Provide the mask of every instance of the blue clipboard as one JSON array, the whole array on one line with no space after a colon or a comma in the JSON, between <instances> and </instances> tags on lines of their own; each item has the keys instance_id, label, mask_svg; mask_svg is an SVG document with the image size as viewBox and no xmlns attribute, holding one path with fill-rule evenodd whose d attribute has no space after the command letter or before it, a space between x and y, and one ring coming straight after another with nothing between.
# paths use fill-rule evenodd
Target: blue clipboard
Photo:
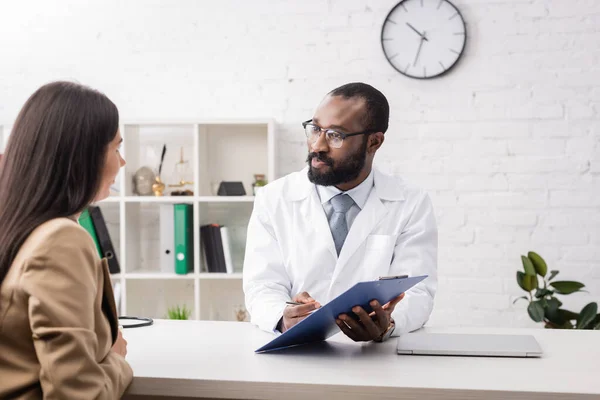
<instances>
[{"instance_id":1,"label":"blue clipboard","mask_svg":"<svg viewBox=\"0 0 600 400\"><path fill-rule=\"evenodd\" d=\"M375 281L359 282L345 292L311 314L299 323L255 351L257 353L261 353L325 340L340 331L336 321L337 316L343 313L353 314L350 310L355 306L359 305L369 314L372 310L369 304L371 300L377 300L380 304L384 304L395 298L426 278L427 275L414 277L403 277L391 279L384 279Z\"/></svg>"}]
</instances>

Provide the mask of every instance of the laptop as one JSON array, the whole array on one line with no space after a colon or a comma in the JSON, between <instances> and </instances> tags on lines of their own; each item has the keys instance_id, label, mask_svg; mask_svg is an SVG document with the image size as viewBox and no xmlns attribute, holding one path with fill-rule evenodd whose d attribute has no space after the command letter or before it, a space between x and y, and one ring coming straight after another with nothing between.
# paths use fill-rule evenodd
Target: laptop
<instances>
[{"instance_id":1,"label":"laptop","mask_svg":"<svg viewBox=\"0 0 600 400\"><path fill-rule=\"evenodd\" d=\"M530 335L471 334L458 334L415 332L406 334L398 338L397 345L397 353L404 355L431 355L509 357L520 357L525 358L542 356L543 352L534 336Z\"/></svg>"}]
</instances>

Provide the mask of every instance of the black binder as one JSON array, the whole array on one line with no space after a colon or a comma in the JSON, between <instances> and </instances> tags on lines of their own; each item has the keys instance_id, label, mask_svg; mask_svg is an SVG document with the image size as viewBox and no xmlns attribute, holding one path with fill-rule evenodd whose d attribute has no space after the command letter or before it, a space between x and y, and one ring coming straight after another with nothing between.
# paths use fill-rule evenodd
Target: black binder
<instances>
[{"instance_id":1,"label":"black binder","mask_svg":"<svg viewBox=\"0 0 600 400\"><path fill-rule=\"evenodd\" d=\"M96 206L90 206L89 211L98 239L103 256L107 259L110 273L115 274L120 272L120 266L104 219L100 208Z\"/></svg>"},{"instance_id":2,"label":"black binder","mask_svg":"<svg viewBox=\"0 0 600 400\"><path fill-rule=\"evenodd\" d=\"M220 226L215 224L205 225L201 227L201 239L206 257L206 268L208 272L215 273L225 273L226 271L223 248L220 231Z\"/></svg>"}]
</instances>

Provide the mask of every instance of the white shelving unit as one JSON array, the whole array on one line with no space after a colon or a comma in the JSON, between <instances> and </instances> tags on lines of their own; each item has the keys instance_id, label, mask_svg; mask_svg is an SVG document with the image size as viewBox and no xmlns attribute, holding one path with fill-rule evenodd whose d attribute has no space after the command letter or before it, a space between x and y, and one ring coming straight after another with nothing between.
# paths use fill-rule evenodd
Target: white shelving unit
<instances>
[{"instance_id":1,"label":"white shelving unit","mask_svg":"<svg viewBox=\"0 0 600 400\"><path fill-rule=\"evenodd\" d=\"M112 276L113 282L119 282L121 291L119 310L121 315L166 318L168 307L185 305L192 311L191 318L207 320L238 320L245 310L242 288L242 266L245 247L247 225L253 208L252 184L255 174L264 174L269 182L275 179L275 165L274 146L275 140L274 121L268 119L253 120L149 121L126 122L119 127L124 140L121 152L127 163L118 176L113 194L109 198L98 203L105 219L122 272ZM159 214L160 204L186 203L193 205L194 270L186 275L161 272L159 237L160 233ZM147 166L154 170L158 169L163 144L167 147L161 175L163 182L168 185L179 180L175 165L180 159L182 153L189 166L182 174L194 184L185 188L193 190L194 196L171 196L168 192L182 188L166 188L164 197L139 196L134 193L133 176L140 167ZM200 226L212 223L228 226L231 244L234 274L207 273L200 238ZM242 181L247 196L217 196L216 191L221 181ZM0 127L0 138L4 138L4 132Z\"/></svg>"}]
</instances>

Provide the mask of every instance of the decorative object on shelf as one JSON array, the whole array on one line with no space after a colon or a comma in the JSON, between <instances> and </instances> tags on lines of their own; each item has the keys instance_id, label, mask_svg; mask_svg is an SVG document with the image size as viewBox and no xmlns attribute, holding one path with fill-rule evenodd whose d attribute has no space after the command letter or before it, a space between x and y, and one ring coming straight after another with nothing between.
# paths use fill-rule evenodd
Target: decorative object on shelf
<instances>
[{"instance_id":1,"label":"decorative object on shelf","mask_svg":"<svg viewBox=\"0 0 600 400\"><path fill-rule=\"evenodd\" d=\"M259 189L267 184L267 182L264 174L255 174L254 176L255 180L252 185L253 196L254 195L255 197Z\"/></svg>"},{"instance_id":2,"label":"decorative object on shelf","mask_svg":"<svg viewBox=\"0 0 600 400\"><path fill-rule=\"evenodd\" d=\"M600 314L597 314L598 310L597 303L593 302L588 304L578 313L560 308L563 304L553 295L557 294L566 295L583 291L584 284L576 281L552 281L560 271L552 270L547 278L547 265L543 258L533 252L529 252L527 256L521 256L524 272L517 271L517 283L524 291L528 292L528 296L522 296L516 299L513 303L521 299L529 300L527 311L532 320L536 322L544 322L545 328L556 329L575 329L600 330ZM543 286L540 286L538 275L542 280Z\"/></svg>"},{"instance_id":3,"label":"decorative object on shelf","mask_svg":"<svg viewBox=\"0 0 600 400\"><path fill-rule=\"evenodd\" d=\"M243 305L239 305L235 307L235 311L236 319L239 322L244 322L248 321L248 313L246 309Z\"/></svg>"},{"instance_id":4,"label":"decorative object on shelf","mask_svg":"<svg viewBox=\"0 0 600 400\"><path fill-rule=\"evenodd\" d=\"M167 312L168 316L168 319L179 320L188 320L190 315L191 315L191 310L186 307L188 306L184 305L181 308L178 304L177 306L168 308Z\"/></svg>"},{"instance_id":5,"label":"decorative object on shelf","mask_svg":"<svg viewBox=\"0 0 600 400\"><path fill-rule=\"evenodd\" d=\"M406 76L418 79L428 79L440 76L446 73L455 66L464 51L466 42L466 25L460 12L454 4L447 0L432 1L414 0L401 0L388 14L383 24L381 32L381 44L385 57L394 69Z\"/></svg>"},{"instance_id":6,"label":"decorative object on shelf","mask_svg":"<svg viewBox=\"0 0 600 400\"><path fill-rule=\"evenodd\" d=\"M234 181L236 182L228 182L224 181L220 183L219 188L217 194L220 196L243 196L247 194L245 190L242 182Z\"/></svg>"},{"instance_id":7,"label":"decorative object on shelf","mask_svg":"<svg viewBox=\"0 0 600 400\"><path fill-rule=\"evenodd\" d=\"M137 170L133 177L133 181L134 187L133 192L140 196L148 196L153 194L153 183L156 177L152 169L146 166L143 166Z\"/></svg>"},{"instance_id":8,"label":"decorative object on shelf","mask_svg":"<svg viewBox=\"0 0 600 400\"><path fill-rule=\"evenodd\" d=\"M184 159L184 148L181 146L180 159L175 165L177 183L167 185L170 187L178 187L182 188L188 185L193 185L193 181L186 180L190 174L190 168L189 161ZM189 189L184 189L171 192L171 195L180 196L193 196L193 191Z\"/></svg>"},{"instance_id":9,"label":"decorative object on shelf","mask_svg":"<svg viewBox=\"0 0 600 400\"><path fill-rule=\"evenodd\" d=\"M155 178L155 182L152 186L152 189L154 193L154 195L158 197L163 196L165 185L162 181L161 176L162 171L162 167L164 160L166 152L166 143L163 147L162 151L161 158L158 170L158 173Z\"/></svg>"},{"instance_id":10,"label":"decorative object on shelf","mask_svg":"<svg viewBox=\"0 0 600 400\"><path fill-rule=\"evenodd\" d=\"M161 180L160 176L156 176L155 181L155 182L152 186L153 191L156 197L157 196L158 197L163 196L164 188L165 190L165 185Z\"/></svg>"}]
</instances>

